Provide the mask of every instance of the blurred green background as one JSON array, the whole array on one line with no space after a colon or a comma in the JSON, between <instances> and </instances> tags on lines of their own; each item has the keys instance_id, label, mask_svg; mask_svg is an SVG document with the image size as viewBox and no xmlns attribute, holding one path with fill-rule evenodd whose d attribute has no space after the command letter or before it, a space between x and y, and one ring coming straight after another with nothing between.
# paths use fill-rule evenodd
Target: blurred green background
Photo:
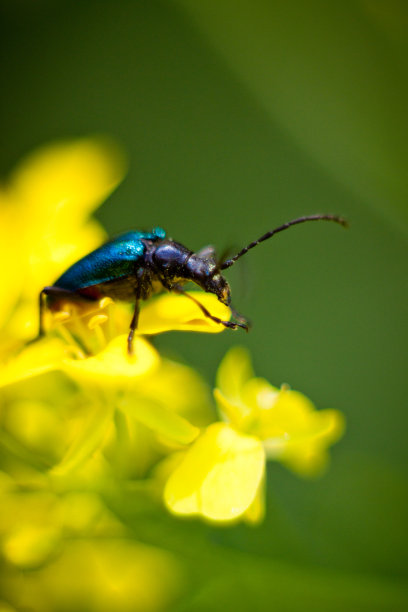
<instances>
[{"instance_id":1,"label":"blurred green background","mask_svg":"<svg viewBox=\"0 0 408 612\"><path fill-rule=\"evenodd\" d=\"M408 8L402 0L329 3L321 1L162 1L91 0L79 2L1 1L2 93L0 169L4 177L22 155L50 140L104 133L116 138L130 156L129 176L97 214L110 233L162 225L172 237L195 250L210 242L220 249L243 246L269 229L300 215L326 211L341 214L351 221L349 232L331 224L312 224L293 229L256 249L229 272L235 307L254 322L250 334L225 332L217 337L174 333L156 339L158 347L198 368L211 384L219 361L229 346L239 342L251 349L256 372L277 385L286 382L310 396L319 408L336 407L346 414L348 426L345 438L333 449L329 474L314 483L300 480L279 465L269 466L267 517L262 526L218 528L158 515L140 522L137 511L124 501L117 510L139 538L174 552L185 566L190 585L177 610L303 610L309 606L323 610L404 610L408 608L407 458L406 345L408 190L407 172Z\"/></svg>"}]
</instances>

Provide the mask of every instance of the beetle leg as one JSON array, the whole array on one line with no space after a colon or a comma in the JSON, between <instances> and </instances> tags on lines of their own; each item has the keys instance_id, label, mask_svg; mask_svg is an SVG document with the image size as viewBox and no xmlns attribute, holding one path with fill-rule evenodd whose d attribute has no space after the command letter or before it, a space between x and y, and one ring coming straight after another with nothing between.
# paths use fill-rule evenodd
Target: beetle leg
<instances>
[{"instance_id":1,"label":"beetle leg","mask_svg":"<svg viewBox=\"0 0 408 612\"><path fill-rule=\"evenodd\" d=\"M45 333L44 326L44 311L46 304L46 300L47 294L46 289L48 289L49 288L45 288L40 292L39 297L39 327L38 338L39 338L43 337Z\"/></svg>"},{"instance_id":2,"label":"beetle leg","mask_svg":"<svg viewBox=\"0 0 408 612\"><path fill-rule=\"evenodd\" d=\"M166 290L170 292L174 290L174 286L165 279L164 278L160 278L160 281L163 286Z\"/></svg>"},{"instance_id":3,"label":"beetle leg","mask_svg":"<svg viewBox=\"0 0 408 612\"><path fill-rule=\"evenodd\" d=\"M130 330L128 335L127 344L128 355L133 355L133 339L135 331L137 328L140 309L139 308L139 298L137 297L135 305L134 312L130 325Z\"/></svg>"},{"instance_id":4,"label":"beetle leg","mask_svg":"<svg viewBox=\"0 0 408 612\"><path fill-rule=\"evenodd\" d=\"M174 285L171 289L175 292L184 295L190 299L200 308L202 312L206 317L219 324L221 324L225 327L232 329L236 329L240 328L244 329L248 332L248 325L241 323L236 323L228 321L224 321L217 317L213 315L197 300L192 296L185 291L180 285Z\"/></svg>"}]
</instances>

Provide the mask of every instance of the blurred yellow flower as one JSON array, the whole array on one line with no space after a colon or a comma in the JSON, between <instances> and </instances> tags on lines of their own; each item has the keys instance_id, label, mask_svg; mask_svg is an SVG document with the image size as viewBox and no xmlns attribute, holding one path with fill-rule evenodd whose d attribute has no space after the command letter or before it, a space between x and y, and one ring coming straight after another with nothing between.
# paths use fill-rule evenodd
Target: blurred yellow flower
<instances>
[{"instance_id":1,"label":"blurred yellow flower","mask_svg":"<svg viewBox=\"0 0 408 612\"><path fill-rule=\"evenodd\" d=\"M3 279L0 312L0 554L3 570L0 580L0 590L15 609L51 610L66 609L137 611L161 610L172 603L182 588L183 580L177 560L169 552L137 543L115 506L128 499L141 513L166 506L175 515L195 515L220 523L241 520L256 523L264 516L265 459L278 460L302 475L314 475L323 469L328 460L327 447L342 435L342 415L334 410L317 411L306 397L285 387L278 389L254 375L245 349L231 349L219 367L215 397L222 417L219 421L207 385L193 368L163 357L145 337L174 330L218 333L226 329L203 315L198 305L183 295L159 295L142 304L132 355L128 355L126 338L132 313L130 305L106 299L81 307L68 301L56 312L46 312L46 337L24 345L37 331L39 292L73 262L100 244L105 231L88 216L122 179L125 165L121 153L107 140L85 139L44 147L20 165L0 194L0 255L6 263ZM221 320L229 320L231 311L211 294L191 292L206 309Z\"/></svg>"},{"instance_id":2,"label":"blurred yellow flower","mask_svg":"<svg viewBox=\"0 0 408 612\"><path fill-rule=\"evenodd\" d=\"M231 520L242 517L255 522L263 517L262 491L265 463L265 458L278 460L303 476L318 475L326 465L328 460L327 448L343 434L344 424L342 414L335 410L316 411L314 405L303 395L284 387L277 389L263 379L254 377L248 354L245 349L238 347L230 350L219 367L215 395L224 423L210 425L186 452L170 475L164 490L165 503L171 511L177 514L197 514L212 520Z\"/></svg>"},{"instance_id":3,"label":"blurred yellow flower","mask_svg":"<svg viewBox=\"0 0 408 612\"><path fill-rule=\"evenodd\" d=\"M182 571L174 555L157 548L144 545L134 540L119 521L106 508L99 496L91 492L70 492L58 495L48 492L35 492L10 490L0 492L0 522L1 552L3 560L0 587L3 597L12 602L18 610L27 609L35 610L84 609L103 611L117 610L121 612L163 610L179 593L182 586Z\"/></svg>"},{"instance_id":4,"label":"blurred yellow flower","mask_svg":"<svg viewBox=\"0 0 408 612\"><path fill-rule=\"evenodd\" d=\"M234 347L225 357L218 370L217 387L214 393L223 418L236 428L262 440L268 458L279 460L293 470L303 476L314 476L322 472L328 463L327 448L342 436L344 429L344 419L342 413L336 410L329 409L317 411L311 401L299 392L291 390L286 384L279 389L269 384L266 380L253 376L249 355L244 348Z\"/></svg>"},{"instance_id":5,"label":"blurred yellow flower","mask_svg":"<svg viewBox=\"0 0 408 612\"><path fill-rule=\"evenodd\" d=\"M81 392L92 398L75 426L75 433L67 423L57 460L52 461L52 474L60 476L78 468L102 445L118 413L159 436L158 445L174 445L190 443L200 431L177 411L177 401L170 405L167 396L174 386L171 380L159 386L160 394L150 391L142 396L137 391L137 385L143 377L154 378L156 388L164 369L168 368L157 352L141 335L150 335L176 329L217 333L225 329L205 317L197 306L183 296L163 295L143 305L135 343L135 355L130 358L126 351L126 336L131 316L128 304L114 304L108 297L81 309L67 302L58 313L48 313L49 335L16 352L11 347L34 332L38 317L38 295L40 290L76 259L97 245L105 234L97 223L89 219L89 214L116 185L123 175L124 165L123 156L112 143L101 139L85 139L47 146L36 152L20 165L0 194L2 224L4 257L10 264L7 268L9 282L3 286L9 300L2 301L2 342L0 352L4 362L0 375L0 387L11 386L32 378L36 379L54 373L61 372L77 385ZM34 397L33 402L23 402L30 417L25 419L25 424L42 421L51 422L53 418ZM222 319L229 318L229 309L212 296L200 293L200 301ZM28 429L21 426L8 441L18 455L27 456L26 445L32 446L22 433ZM185 368L183 375L191 378L190 370ZM183 399L187 393L177 393ZM25 223L16 224L18 218Z\"/></svg>"},{"instance_id":6,"label":"blurred yellow flower","mask_svg":"<svg viewBox=\"0 0 408 612\"><path fill-rule=\"evenodd\" d=\"M136 486L136 499L149 498L157 505L156 493L149 483L148 472L158 461L191 443L199 434L200 428L215 420L208 387L192 369L162 357L143 336L175 329L215 333L224 329L203 316L197 306L183 296L162 296L142 306L134 356L127 355L126 340L131 314L127 304L114 304L109 298L80 311L69 302L57 313L48 315L49 333L43 338L24 347L22 342L35 336L38 322L38 293L74 261L100 244L105 235L102 228L88 216L122 178L124 169L123 157L113 144L96 138L47 146L23 162L0 193L0 253L6 265L0 303L0 390L0 554L3 569L0 584L3 596L18 609L74 609L147 611L163 609L181 590L181 572L172 554L134 542L121 521L107 508L105 498ZM229 317L229 310L213 297L200 295L201 301L221 318Z\"/></svg>"},{"instance_id":7,"label":"blurred yellow flower","mask_svg":"<svg viewBox=\"0 0 408 612\"><path fill-rule=\"evenodd\" d=\"M30 344L4 366L0 374L0 389L31 378L35 380L47 373L62 372L81 389L82 393L91 398L76 425L76 434L71 433L59 462L53 466L52 474L60 476L78 468L101 446L116 415L120 412L122 416L143 425L160 437L156 444L174 445L187 444L197 437L199 430L192 422L203 423L203 414L205 425L210 422L210 403L208 399L203 413L203 401L197 402L197 387L203 383L187 384L193 379L192 370L162 359L152 345L139 335L135 339L135 353L132 357L127 354L126 335L115 336L109 340L109 327L112 323L103 318L99 329L102 334L93 338L94 326L90 328L82 319L80 333L81 345L77 345L73 336L66 331L68 342L60 338L47 337ZM152 334L154 318L149 314L150 304L157 315L156 326L159 331L170 330L174 324L180 329L207 329L211 332L216 327L223 329L207 319L195 305L181 296L163 296L148 303L141 316L140 332L144 332L144 320L148 321L148 330ZM215 297L204 295L202 301L208 306L212 304L216 313L224 316L227 308L218 302ZM95 354L82 354L80 346L94 347ZM170 314L156 305L163 299L170 310ZM186 417L177 409L181 401L185 405ZM182 302L185 306L177 319L177 305ZM74 319L72 325L78 326L78 321ZM100 328L106 323L107 329ZM147 310L146 319L143 314Z\"/></svg>"},{"instance_id":8,"label":"blurred yellow flower","mask_svg":"<svg viewBox=\"0 0 408 612\"><path fill-rule=\"evenodd\" d=\"M7 184L0 189L0 258L8 263L4 268L0 306L0 326L3 330L3 336L25 339L34 336L37 330L37 297L42 288L48 284L79 258L100 244L105 236L104 229L89 216L103 201L124 177L125 162L122 154L113 142L102 138L83 139L48 145L28 156L13 172Z\"/></svg>"}]
</instances>

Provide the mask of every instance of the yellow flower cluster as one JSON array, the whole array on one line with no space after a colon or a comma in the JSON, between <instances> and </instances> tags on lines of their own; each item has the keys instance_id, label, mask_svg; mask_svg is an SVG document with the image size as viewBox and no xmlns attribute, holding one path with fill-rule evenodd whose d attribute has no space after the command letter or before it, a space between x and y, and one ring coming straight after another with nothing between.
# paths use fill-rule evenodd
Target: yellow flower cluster
<instances>
[{"instance_id":1,"label":"yellow flower cluster","mask_svg":"<svg viewBox=\"0 0 408 612\"><path fill-rule=\"evenodd\" d=\"M327 464L327 449L343 432L342 414L334 410L317 411L305 396L286 387L278 389L253 375L248 354L242 347L230 350L219 367L215 393L218 415L205 382L192 368L162 357L144 337L173 329L217 333L225 329L203 316L195 304L183 296L163 295L149 301L141 311L133 357L126 353L126 336L130 318L129 306L102 299L94 308L79 311L71 304L63 305L60 312L49 315L49 335L27 346L26 341L36 335L38 294L78 258L97 246L105 235L100 226L88 216L123 177L124 163L119 152L108 141L88 139L46 147L24 162L0 193L0 251L4 265L0 305L0 550L6 569L0 585L17 607L52 610L64 599L66 609L83 609L84 597L95 610L159 610L176 595L182 578L174 556L131 539L127 529L103 500L124 493L140 498L140 503L163 504L174 515L197 515L212 522L261 521L264 512L265 460L277 460L302 476L318 474ZM229 310L212 295L199 293L199 301L219 319L229 319ZM24 589L19 589L21 573L28 568Z\"/></svg>"}]
</instances>

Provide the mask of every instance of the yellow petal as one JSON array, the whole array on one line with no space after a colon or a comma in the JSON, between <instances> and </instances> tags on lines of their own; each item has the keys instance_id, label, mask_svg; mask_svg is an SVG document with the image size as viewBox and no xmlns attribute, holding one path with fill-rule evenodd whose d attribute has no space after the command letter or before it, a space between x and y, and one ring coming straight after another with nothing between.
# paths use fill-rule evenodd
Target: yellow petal
<instances>
[{"instance_id":1,"label":"yellow petal","mask_svg":"<svg viewBox=\"0 0 408 612\"><path fill-rule=\"evenodd\" d=\"M91 491L80 492L74 491L63 496L60 501L59 510L59 515L60 523L71 533L89 532L94 525L99 521L104 512L102 500L96 494Z\"/></svg>"},{"instance_id":2,"label":"yellow petal","mask_svg":"<svg viewBox=\"0 0 408 612\"><path fill-rule=\"evenodd\" d=\"M238 400L236 401L230 401L227 397L223 395L219 389L214 389L214 397L217 403L218 408L223 420L232 424L237 430L246 431L249 429L252 418L252 413L251 408L244 403Z\"/></svg>"},{"instance_id":3,"label":"yellow petal","mask_svg":"<svg viewBox=\"0 0 408 612\"><path fill-rule=\"evenodd\" d=\"M83 221L109 194L123 177L125 170L124 158L117 145L105 138L85 138L78 140L60 142L44 146L33 153L22 162L11 177L10 185L16 201L25 203L27 214L32 209L33 218L45 222L47 226L59 224L61 228L66 224L70 227Z\"/></svg>"},{"instance_id":4,"label":"yellow petal","mask_svg":"<svg viewBox=\"0 0 408 612\"><path fill-rule=\"evenodd\" d=\"M25 263L22 259L20 249L21 246L17 236L18 228L13 210L13 203L8 201L4 193L0 189L0 259L3 263L2 268L2 276L0 290L0 328L4 325L11 313L13 306L17 301L22 290L23 286L23 272Z\"/></svg>"},{"instance_id":5,"label":"yellow petal","mask_svg":"<svg viewBox=\"0 0 408 612\"><path fill-rule=\"evenodd\" d=\"M253 371L248 351L243 347L237 346L230 349L227 353L219 366L217 374L216 385L227 399L232 402L241 402L242 389L244 385L249 379L253 377Z\"/></svg>"},{"instance_id":6,"label":"yellow petal","mask_svg":"<svg viewBox=\"0 0 408 612\"><path fill-rule=\"evenodd\" d=\"M345 427L344 415L340 412L335 410L324 410L322 411L316 411L311 420L309 430L304 432L302 436L294 437L283 447L280 457L280 461L293 471L304 477L312 477L320 475L327 467L329 460L328 447L335 442L343 435Z\"/></svg>"},{"instance_id":7,"label":"yellow petal","mask_svg":"<svg viewBox=\"0 0 408 612\"><path fill-rule=\"evenodd\" d=\"M243 519L249 524L254 525L258 524L263 521L265 514L265 477L263 477L253 501L243 516Z\"/></svg>"},{"instance_id":8,"label":"yellow petal","mask_svg":"<svg viewBox=\"0 0 408 612\"><path fill-rule=\"evenodd\" d=\"M337 410L327 410L317 411L311 401L301 393L286 389L282 389L269 408L260 413L257 432L263 440L269 458L277 459L299 474L305 476L318 475L325 467L328 461L327 448L342 436L344 429L344 416Z\"/></svg>"},{"instance_id":9,"label":"yellow petal","mask_svg":"<svg viewBox=\"0 0 408 612\"><path fill-rule=\"evenodd\" d=\"M48 526L24 525L17 528L7 536L3 544L3 552L7 560L11 563L21 568L33 568L44 563L47 559L55 550L60 541L61 535L57 527Z\"/></svg>"},{"instance_id":10,"label":"yellow petal","mask_svg":"<svg viewBox=\"0 0 408 612\"><path fill-rule=\"evenodd\" d=\"M17 399L4 408L3 419L4 428L19 442L27 449L38 454L49 462L60 456L61 451L64 447L66 432L66 424L57 411L55 406L32 397L28 399ZM49 379L46 381L47 389L50 391ZM58 399L53 396L54 401L58 404Z\"/></svg>"},{"instance_id":11,"label":"yellow petal","mask_svg":"<svg viewBox=\"0 0 408 612\"><path fill-rule=\"evenodd\" d=\"M143 335L154 334L175 330L214 333L222 332L225 328L221 324L215 323L203 314L199 307L192 301L186 297L181 295L166 295L150 300L140 313L138 332ZM202 292L188 292L196 299L214 316L226 321L230 320L230 312L227 306L218 301L215 295Z\"/></svg>"},{"instance_id":12,"label":"yellow petal","mask_svg":"<svg viewBox=\"0 0 408 612\"><path fill-rule=\"evenodd\" d=\"M258 377L253 377L244 384L241 393L242 401L249 406L254 413L262 418L266 411L271 408L276 406L277 401L281 395L282 390L271 385L266 379Z\"/></svg>"},{"instance_id":13,"label":"yellow petal","mask_svg":"<svg viewBox=\"0 0 408 612\"><path fill-rule=\"evenodd\" d=\"M106 348L95 356L84 359L65 359L62 368L69 376L81 382L93 382L99 385L117 387L134 383L136 378L152 371L158 366L160 358L156 350L146 341L142 338L138 337L134 339L134 354L130 357L127 352L127 337L122 335L111 341Z\"/></svg>"},{"instance_id":14,"label":"yellow petal","mask_svg":"<svg viewBox=\"0 0 408 612\"><path fill-rule=\"evenodd\" d=\"M94 406L87 416L84 422L80 421L77 433L63 458L51 471L51 475L59 477L64 476L81 466L102 445L108 428L111 422L114 409L113 405L100 403Z\"/></svg>"},{"instance_id":15,"label":"yellow petal","mask_svg":"<svg viewBox=\"0 0 408 612\"><path fill-rule=\"evenodd\" d=\"M173 412L170 404L156 402L142 396L128 394L119 404L122 410L150 429L174 442L182 444L188 444L194 440L199 433L199 429L190 424L186 419ZM157 380L157 385L160 385L160 376Z\"/></svg>"},{"instance_id":16,"label":"yellow petal","mask_svg":"<svg viewBox=\"0 0 408 612\"><path fill-rule=\"evenodd\" d=\"M137 384L137 394L156 402L161 402L171 406L171 410L182 416L195 426L204 427L214 421L214 412L208 387L205 382L193 368L187 366L168 359L162 359L158 370L147 376L140 379Z\"/></svg>"},{"instance_id":17,"label":"yellow petal","mask_svg":"<svg viewBox=\"0 0 408 612\"><path fill-rule=\"evenodd\" d=\"M228 521L236 519L242 515L253 502L264 471L264 453L262 445L256 438L240 434L227 425L217 423L208 427L187 452L181 463L172 474L166 484L164 492L164 499L167 506L174 514L191 515L198 514L215 521Z\"/></svg>"},{"instance_id":18,"label":"yellow petal","mask_svg":"<svg viewBox=\"0 0 408 612\"><path fill-rule=\"evenodd\" d=\"M284 435L287 439L295 437L303 437L315 432L316 428L319 429L323 411L317 411L313 403L305 396L301 393L287 388L283 388L277 393L273 389L268 398L266 390L257 388L254 384L254 392L263 393L263 397L258 394L258 399L259 403L264 402L262 406L263 410L259 410L258 431L258 435L262 438L272 437Z\"/></svg>"},{"instance_id":19,"label":"yellow petal","mask_svg":"<svg viewBox=\"0 0 408 612\"><path fill-rule=\"evenodd\" d=\"M34 292L29 300L19 300L17 306L14 303L13 313L8 319L6 329L2 330L3 339L7 336L23 344L32 340L38 334L39 320L39 313L38 296L39 292ZM22 293L17 297L21 298Z\"/></svg>"},{"instance_id":20,"label":"yellow petal","mask_svg":"<svg viewBox=\"0 0 408 612\"><path fill-rule=\"evenodd\" d=\"M184 568L176 557L164 550L140 544L134 537L114 536L106 529L99 538L87 533L83 538L68 538L64 543L62 551L52 562L40 568L34 573L4 572L3 581L8 587L1 588L5 598L11 598L16 609L20 612L24 610L49 611L63 610L70 611L85 610L103 612L156 612L174 608L184 593ZM1 612L11 612L7 609Z\"/></svg>"},{"instance_id":21,"label":"yellow petal","mask_svg":"<svg viewBox=\"0 0 408 612\"><path fill-rule=\"evenodd\" d=\"M43 338L24 348L17 356L11 358L9 362L5 364L0 373L0 386L5 386L24 379L40 375L46 372L59 369L66 355L67 347L62 341L54 338Z\"/></svg>"},{"instance_id":22,"label":"yellow petal","mask_svg":"<svg viewBox=\"0 0 408 612\"><path fill-rule=\"evenodd\" d=\"M232 423L237 430L246 431L250 424L252 417L253 407L246 402L243 394L243 390L247 382L253 375L253 371L248 352L245 348L237 346L229 350L222 361L218 369L216 382L217 388L214 392L218 407L224 420Z\"/></svg>"}]
</instances>

